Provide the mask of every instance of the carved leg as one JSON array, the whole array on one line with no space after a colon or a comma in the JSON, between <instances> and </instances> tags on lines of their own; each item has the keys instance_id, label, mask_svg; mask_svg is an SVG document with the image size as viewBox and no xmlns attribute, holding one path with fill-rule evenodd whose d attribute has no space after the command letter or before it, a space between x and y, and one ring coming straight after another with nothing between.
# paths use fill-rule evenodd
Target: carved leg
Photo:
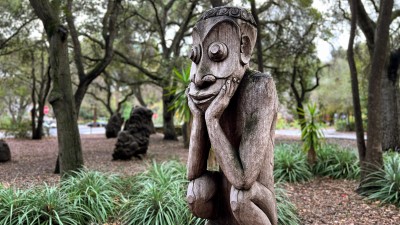
<instances>
[{"instance_id":1,"label":"carved leg","mask_svg":"<svg viewBox=\"0 0 400 225\"><path fill-rule=\"evenodd\" d=\"M232 211L237 221L242 225L277 225L276 202L275 197L272 191L263 185L256 181L253 186L248 190L238 190L232 186L230 194L230 202Z\"/></svg>"},{"instance_id":2,"label":"carved leg","mask_svg":"<svg viewBox=\"0 0 400 225\"><path fill-rule=\"evenodd\" d=\"M214 197L217 191L217 185L216 187L215 177L210 173L206 173L200 177L190 182L188 187L187 194L187 200L190 209L193 214L198 217L208 219L213 219L216 215L216 211L217 209L215 205Z\"/></svg>"}]
</instances>

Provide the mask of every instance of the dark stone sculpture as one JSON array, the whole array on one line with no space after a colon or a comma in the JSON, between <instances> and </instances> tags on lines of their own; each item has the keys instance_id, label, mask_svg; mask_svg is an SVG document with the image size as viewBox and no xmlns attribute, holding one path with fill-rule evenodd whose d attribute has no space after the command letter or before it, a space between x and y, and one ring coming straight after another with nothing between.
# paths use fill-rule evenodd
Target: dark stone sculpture
<instances>
[{"instance_id":1,"label":"dark stone sculpture","mask_svg":"<svg viewBox=\"0 0 400 225\"><path fill-rule=\"evenodd\" d=\"M114 138L118 136L118 134L121 130L124 120L121 114L122 113L114 113L110 118L105 128L106 130L106 137L109 138Z\"/></svg>"},{"instance_id":2,"label":"dark stone sculpture","mask_svg":"<svg viewBox=\"0 0 400 225\"><path fill-rule=\"evenodd\" d=\"M6 162L11 160L11 153L8 145L4 140L0 140L0 162Z\"/></svg>"},{"instance_id":3,"label":"dark stone sculpture","mask_svg":"<svg viewBox=\"0 0 400 225\"><path fill-rule=\"evenodd\" d=\"M147 108L141 107L136 107L132 109L130 117L125 124L124 130L118 134L116 146L112 155L114 160L120 159L123 160L128 160L134 157L141 159L141 154L146 154L149 143L150 134L155 132L154 126L152 120L153 112Z\"/></svg>"},{"instance_id":4,"label":"dark stone sculpture","mask_svg":"<svg viewBox=\"0 0 400 225\"><path fill-rule=\"evenodd\" d=\"M188 103L193 115L193 120L188 159L188 177L190 181L187 193L187 199L190 209L194 215L208 219L207 225L258 225L277 224L276 201L274 191L273 165L274 132L278 106L278 101L274 82L272 76L248 69L250 58L256 41L257 29L251 13L244 9L233 7L218 7L205 12L193 29L193 45L190 57L193 61L190 76L191 82L187 90ZM213 172L207 170L207 161L211 146L215 154L217 162L221 171Z\"/></svg>"}]
</instances>

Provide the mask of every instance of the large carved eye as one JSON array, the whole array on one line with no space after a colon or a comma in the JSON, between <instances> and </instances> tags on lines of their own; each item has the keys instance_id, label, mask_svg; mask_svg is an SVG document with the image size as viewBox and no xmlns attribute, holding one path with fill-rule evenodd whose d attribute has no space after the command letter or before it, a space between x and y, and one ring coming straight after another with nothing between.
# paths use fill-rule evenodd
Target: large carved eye
<instances>
[{"instance_id":1,"label":"large carved eye","mask_svg":"<svg viewBox=\"0 0 400 225\"><path fill-rule=\"evenodd\" d=\"M202 53L201 52L201 47L200 45L196 45L192 47L191 52L189 58L196 64L198 64L200 61Z\"/></svg>"},{"instance_id":2,"label":"large carved eye","mask_svg":"<svg viewBox=\"0 0 400 225\"><path fill-rule=\"evenodd\" d=\"M219 42L215 42L211 44L208 49L208 55L210 59L216 62L219 62L224 60L228 55L228 51L227 46L223 43Z\"/></svg>"}]
</instances>

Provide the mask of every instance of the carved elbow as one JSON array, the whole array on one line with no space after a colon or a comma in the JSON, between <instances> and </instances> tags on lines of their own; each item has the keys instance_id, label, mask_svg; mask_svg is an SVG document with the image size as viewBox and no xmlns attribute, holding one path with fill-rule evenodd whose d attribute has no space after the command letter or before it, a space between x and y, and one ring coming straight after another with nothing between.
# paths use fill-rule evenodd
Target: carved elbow
<instances>
[{"instance_id":1,"label":"carved elbow","mask_svg":"<svg viewBox=\"0 0 400 225\"><path fill-rule=\"evenodd\" d=\"M255 181L250 182L249 180L245 180L245 182L243 184L243 190L248 190L253 186L254 182Z\"/></svg>"},{"instance_id":2,"label":"carved elbow","mask_svg":"<svg viewBox=\"0 0 400 225\"><path fill-rule=\"evenodd\" d=\"M237 180L237 181L232 183L232 187L233 185L236 189L241 190L247 190L251 188L254 183L254 181L250 181L249 179L239 179L241 180Z\"/></svg>"}]
</instances>

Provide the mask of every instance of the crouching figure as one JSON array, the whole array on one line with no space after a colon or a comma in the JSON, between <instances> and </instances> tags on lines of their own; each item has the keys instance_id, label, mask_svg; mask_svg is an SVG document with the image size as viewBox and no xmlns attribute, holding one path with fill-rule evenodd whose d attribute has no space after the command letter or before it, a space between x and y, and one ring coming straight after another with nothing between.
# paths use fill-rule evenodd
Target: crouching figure
<instances>
[{"instance_id":1,"label":"crouching figure","mask_svg":"<svg viewBox=\"0 0 400 225\"><path fill-rule=\"evenodd\" d=\"M249 61L255 44L257 32L256 24L251 14L247 10L234 7L218 7L205 12L195 26L193 30L193 45L190 57L193 62L190 77L191 81L187 90L188 103L193 116L188 162L188 177L190 181L187 192L187 199L189 207L193 214L199 217L208 219L207 225L277 225L276 203L274 191L273 164L274 133L278 104L274 81L270 75L249 69ZM219 171L207 171L207 163L210 149L215 152L216 160L219 165Z\"/></svg>"}]
</instances>

